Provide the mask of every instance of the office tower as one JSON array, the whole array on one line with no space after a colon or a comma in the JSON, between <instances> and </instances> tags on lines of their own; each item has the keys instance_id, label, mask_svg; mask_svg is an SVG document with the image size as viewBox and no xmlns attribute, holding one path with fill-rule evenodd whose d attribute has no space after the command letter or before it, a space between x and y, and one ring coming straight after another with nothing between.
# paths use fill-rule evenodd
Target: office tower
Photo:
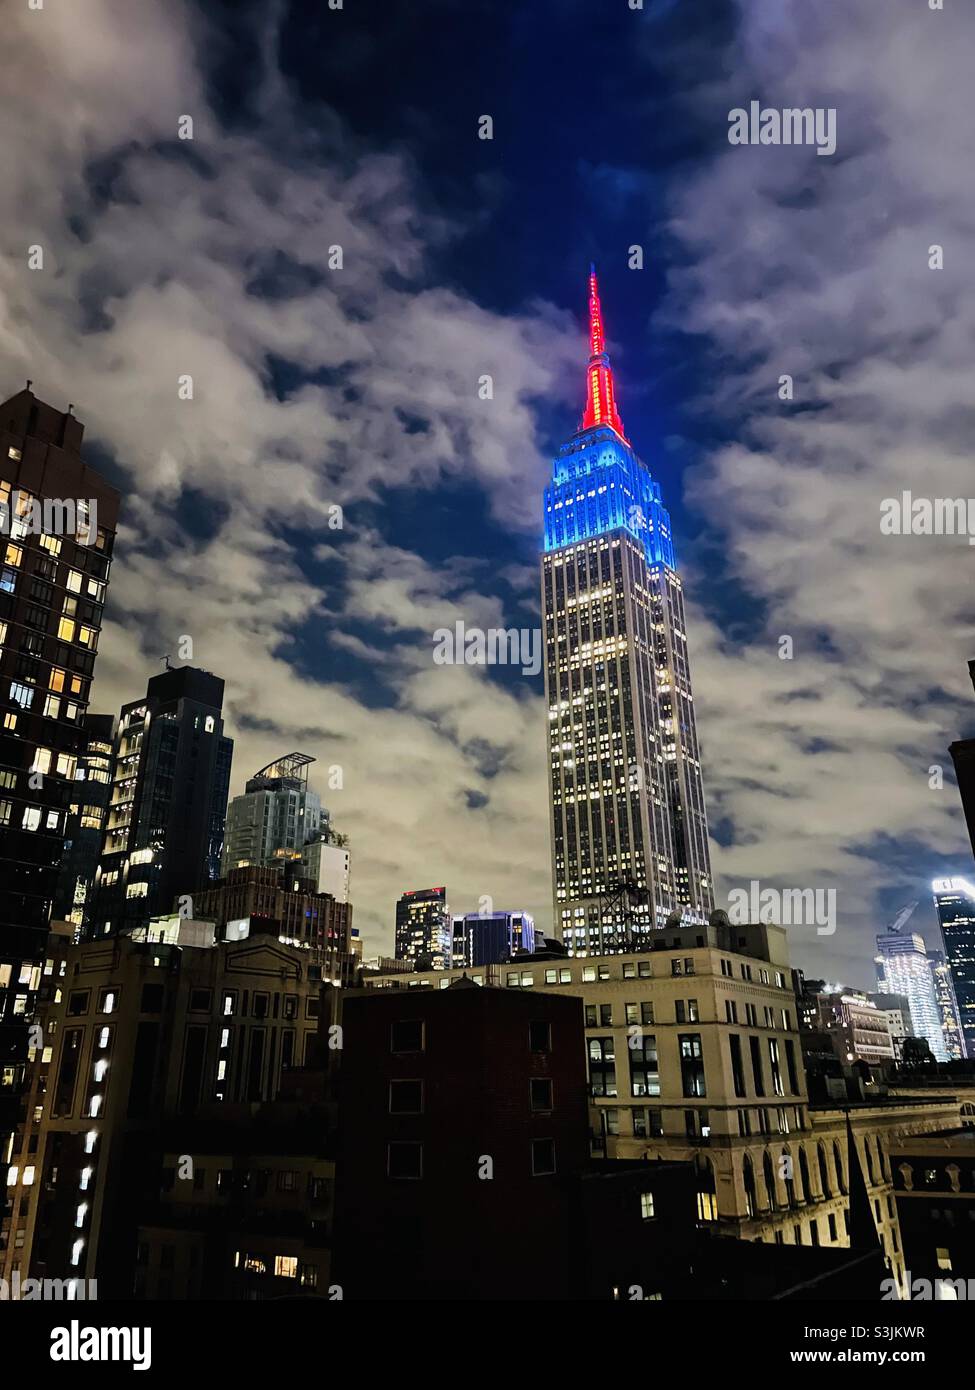
<instances>
[{"instance_id":1,"label":"office tower","mask_svg":"<svg viewBox=\"0 0 975 1390\"><path fill-rule=\"evenodd\" d=\"M907 996L914 1035L927 1041L932 1053L937 1060L948 1060L930 961L920 934L895 931L878 934L876 962L879 988L884 991Z\"/></svg>"},{"instance_id":2,"label":"office tower","mask_svg":"<svg viewBox=\"0 0 975 1390\"><path fill-rule=\"evenodd\" d=\"M962 1056L975 1059L975 884L963 878L934 880L932 887L944 948L944 957L949 968L962 1036Z\"/></svg>"},{"instance_id":3,"label":"office tower","mask_svg":"<svg viewBox=\"0 0 975 1390\"><path fill-rule=\"evenodd\" d=\"M965 1060L966 1054L964 1039L951 971L943 952L932 951L928 953L948 1060Z\"/></svg>"},{"instance_id":4,"label":"office tower","mask_svg":"<svg viewBox=\"0 0 975 1390\"><path fill-rule=\"evenodd\" d=\"M308 787L308 767L315 759L294 751L263 768L246 782L244 793L233 798L228 806L221 872L246 864L267 865L281 850L300 850L308 840L318 833L322 815L320 797Z\"/></svg>"},{"instance_id":5,"label":"office tower","mask_svg":"<svg viewBox=\"0 0 975 1390\"><path fill-rule=\"evenodd\" d=\"M545 492L545 538L541 566L546 645L545 678L548 707L554 924L572 953L624 949L631 940L663 925L675 908L695 920L704 920L713 906L706 817L686 645L682 585L677 569L669 518L660 489L624 435L604 335L595 271L589 281L590 350L586 405L580 428L563 446L553 464L553 480Z\"/></svg>"},{"instance_id":6,"label":"office tower","mask_svg":"<svg viewBox=\"0 0 975 1390\"><path fill-rule=\"evenodd\" d=\"M454 943L451 963L478 966L507 961L518 951L533 951L535 947L534 921L529 914L522 912L493 911L489 913L473 913L454 919ZM458 947L458 922L462 944ZM460 951L460 960L455 959Z\"/></svg>"},{"instance_id":7,"label":"office tower","mask_svg":"<svg viewBox=\"0 0 975 1390\"><path fill-rule=\"evenodd\" d=\"M47 938L37 1016L44 1043L30 1052L23 1106L6 1172L8 1202L0 1245L0 1276L97 1278L99 1297L132 1297L138 1217L158 1202L164 1125L207 1104L229 1108L273 1102L289 1070L309 1060L317 1035L321 982L308 970L307 952L276 940L276 932L220 943L199 923L188 923L173 940L146 940L147 930L74 944L62 923Z\"/></svg>"},{"instance_id":8,"label":"office tower","mask_svg":"<svg viewBox=\"0 0 975 1390\"><path fill-rule=\"evenodd\" d=\"M37 399L28 387L0 405L0 826L0 1137L8 1128L26 1057L26 1024L31 1018L61 859L67 813L75 794L74 782L108 584L120 494L81 460L83 426L69 410L63 413Z\"/></svg>"},{"instance_id":9,"label":"office tower","mask_svg":"<svg viewBox=\"0 0 975 1390\"><path fill-rule=\"evenodd\" d=\"M453 933L450 911L446 901L446 888L441 886L425 890L409 890L402 895L396 906L395 931L395 958L414 964L422 960L439 969L450 965Z\"/></svg>"},{"instance_id":10,"label":"office tower","mask_svg":"<svg viewBox=\"0 0 975 1390\"><path fill-rule=\"evenodd\" d=\"M149 680L145 697L122 707L113 760L113 780L105 842L97 876L92 930L99 935L144 925L151 917L172 911L177 899L217 878L221 858L233 744L223 733L222 708L224 681L208 672L187 666L167 669Z\"/></svg>"},{"instance_id":11,"label":"office tower","mask_svg":"<svg viewBox=\"0 0 975 1390\"><path fill-rule=\"evenodd\" d=\"M973 852L975 854L975 738L968 738L951 743L949 750L953 762ZM975 660L970 660L968 666L970 677L975 687Z\"/></svg>"},{"instance_id":12,"label":"office tower","mask_svg":"<svg viewBox=\"0 0 975 1390\"><path fill-rule=\"evenodd\" d=\"M94 902L94 884L101 853L112 783L112 761L117 721L114 715L88 714L84 720L82 751L79 756L73 795L66 820L65 841L52 915L54 919L73 922L82 936L89 933Z\"/></svg>"}]
</instances>

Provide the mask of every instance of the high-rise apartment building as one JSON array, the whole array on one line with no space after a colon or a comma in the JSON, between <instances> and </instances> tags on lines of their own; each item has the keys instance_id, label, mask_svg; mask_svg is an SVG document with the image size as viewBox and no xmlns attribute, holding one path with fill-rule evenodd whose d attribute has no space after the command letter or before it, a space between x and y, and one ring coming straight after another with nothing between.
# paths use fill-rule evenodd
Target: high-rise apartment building
<instances>
[{"instance_id":1,"label":"high-rise apartment building","mask_svg":"<svg viewBox=\"0 0 975 1390\"><path fill-rule=\"evenodd\" d=\"M322 816L320 797L308 787L308 768L315 758L295 752L274 761L246 781L244 793L233 798L228 807L221 871L224 875L231 869L245 864L268 865L280 851L299 850L319 831Z\"/></svg>"},{"instance_id":2,"label":"high-rise apartment building","mask_svg":"<svg viewBox=\"0 0 975 1390\"><path fill-rule=\"evenodd\" d=\"M148 930L73 944L64 927L47 936L37 1017L44 1041L30 1052L21 1120L13 1140L5 1175L7 1203L0 1218L0 1277L97 1278L99 1297L131 1297L138 1219L157 1202L164 1124L180 1116L190 1118L204 1105L253 1105L275 1100L285 1074L308 1058L317 1034L321 981L309 971L307 953L276 940L276 933L254 934L244 941L216 942L203 923L187 923L173 941L148 940Z\"/></svg>"},{"instance_id":3,"label":"high-rise apartment building","mask_svg":"<svg viewBox=\"0 0 975 1390\"><path fill-rule=\"evenodd\" d=\"M669 516L658 485L623 433L605 340L595 271L589 281L590 350L586 406L580 428L559 451L545 496L545 540L541 565L546 647L545 676L548 709L554 925L571 952L618 951L665 922L675 910L702 922L713 907L706 815L687 653L682 585L677 569Z\"/></svg>"},{"instance_id":4,"label":"high-rise apartment building","mask_svg":"<svg viewBox=\"0 0 975 1390\"><path fill-rule=\"evenodd\" d=\"M28 387L0 405L0 829L0 1135L7 1127L26 1059L26 1022L31 1019L58 876L69 808L75 798L75 778L108 584L120 494L81 459L83 424L72 415L40 402Z\"/></svg>"},{"instance_id":5,"label":"high-rise apartment building","mask_svg":"<svg viewBox=\"0 0 975 1390\"><path fill-rule=\"evenodd\" d=\"M224 681L208 672L191 667L169 668L149 680L145 697L122 707L113 759L113 778L104 846L97 876L92 932L99 935L145 925L151 917L171 911L177 898L219 877L233 746L223 732L222 708Z\"/></svg>"},{"instance_id":6,"label":"high-rise apartment building","mask_svg":"<svg viewBox=\"0 0 975 1390\"><path fill-rule=\"evenodd\" d=\"M944 948L944 957L948 965L963 1043L962 1057L975 1058L975 885L965 878L935 879L932 887Z\"/></svg>"},{"instance_id":7,"label":"high-rise apartment building","mask_svg":"<svg viewBox=\"0 0 975 1390\"><path fill-rule=\"evenodd\" d=\"M83 936L90 932L94 895L94 886L103 843L112 783L112 761L117 722L114 715L87 714L84 721L84 740L76 771L74 795L68 810L63 854L52 915L54 919L72 922Z\"/></svg>"},{"instance_id":8,"label":"high-rise apartment building","mask_svg":"<svg viewBox=\"0 0 975 1390\"><path fill-rule=\"evenodd\" d=\"M922 937L915 933L891 931L877 935L876 963L880 990L907 996L914 1035L926 1039L935 1058L942 1061L948 1059L931 966Z\"/></svg>"},{"instance_id":9,"label":"high-rise apartment building","mask_svg":"<svg viewBox=\"0 0 975 1390\"><path fill-rule=\"evenodd\" d=\"M451 962L453 935L451 915L446 899L446 889L442 886L424 890L407 890L397 902L395 924L395 958L415 964L421 958L437 969L448 967Z\"/></svg>"}]
</instances>

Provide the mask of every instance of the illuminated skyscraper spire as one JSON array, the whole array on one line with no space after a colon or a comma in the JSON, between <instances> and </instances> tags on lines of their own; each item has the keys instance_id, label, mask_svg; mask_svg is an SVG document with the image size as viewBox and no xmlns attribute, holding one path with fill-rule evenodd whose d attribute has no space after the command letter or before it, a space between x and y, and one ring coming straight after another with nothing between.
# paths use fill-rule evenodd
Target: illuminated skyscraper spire
<instances>
[{"instance_id":1,"label":"illuminated skyscraper spire","mask_svg":"<svg viewBox=\"0 0 975 1390\"><path fill-rule=\"evenodd\" d=\"M587 400L581 428L586 429L601 425L609 425L625 440L622 423L616 406L614 381L608 355L605 350L605 341L595 265L590 264L589 285L590 353L587 377Z\"/></svg>"}]
</instances>

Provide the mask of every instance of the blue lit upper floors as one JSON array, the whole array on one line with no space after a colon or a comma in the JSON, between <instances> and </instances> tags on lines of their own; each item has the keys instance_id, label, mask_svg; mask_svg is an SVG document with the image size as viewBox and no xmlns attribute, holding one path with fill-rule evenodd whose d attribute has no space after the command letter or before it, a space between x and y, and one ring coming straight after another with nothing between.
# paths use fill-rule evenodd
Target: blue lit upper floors
<instances>
[{"instance_id":1,"label":"blue lit upper floors","mask_svg":"<svg viewBox=\"0 0 975 1390\"><path fill-rule=\"evenodd\" d=\"M563 445L553 464L553 480L544 493L545 525L544 551L548 552L620 529L627 530L642 546L649 564L661 564L677 569L669 514L662 501L659 485L629 445L611 427L601 426L579 432Z\"/></svg>"}]
</instances>

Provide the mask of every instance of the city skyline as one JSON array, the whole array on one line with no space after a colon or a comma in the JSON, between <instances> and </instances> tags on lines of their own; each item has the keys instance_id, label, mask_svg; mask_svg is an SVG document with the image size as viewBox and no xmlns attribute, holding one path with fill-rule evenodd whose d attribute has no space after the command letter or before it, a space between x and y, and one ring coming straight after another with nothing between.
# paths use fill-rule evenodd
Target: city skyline
<instances>
[{"instance_id":1,"label":"city skyline","mask_svg":"<svg viewBox=\"0 0 975 1390\"><path fill-rule=\"evenodd\" d=\"M598 262L629 433L658 468L682 560L718 902L754 879L784 887L837 886L839 929L831 936L794 932L794 957L807 971L870 987L873 938L907 897L924 897L915 925L935 947L937 927L925 884L967 872L969 855L946 747L972 725L963 651L949 643L964 604L953 575L969 553L946 538L880 536L879 502L917 483L917 453L945 496L964 492L964 457L954 442L948 305L958 297L953 259L919 283L892 239L869 257L850 235L858 215L825 186L813 214L824 244L796 252L788 210L791 187L830 165L812 150L736 149L723 135L733 85L774 76L741 34L714 25L693 36L678 11L654 17L630 54L610 19L589 36L595 50L661 77L644 117L674 95L646 37L691 45L703 74L682 144L650 120L631 135L632 98L579 114L538 72L512 71L513 92L552 102L577 154L557 175L581 200L572 216L546 209L537 151L520 148L516 104L506 105L492 141L443 141L416 127L388 150L390 113L409 111L403 87L375 114L313 42L265 54L247 97L216 67L186 13L148 4L140 18L154 71L134 65L110 104L104 100L99 42L112 8L96 5L83 42L70 16L15 17L25 109L32 70L73 66L87 153L50 109L22 145L32 162L13 162L12 234L44 247L64 274L23 271L10 284L18 321L34 327L7 340L6 392L30 375L40 398L61 408L75 400L93 465L127 492L116 567L127 577L108 605L91 708L117 711L189 636L193 663L226 681L226 720L237 745L232 797L251 768L297 746L346 773L342 790L319 789L356 852L356 914L369 953L388 946L392 903L411 883L447 883L455 911L473 910L485 894L549 923L541 684L502 668L433 667L429 634L458 620L484 628L537 626L538 496L556 448L576 419L582 319L578 285L590 259ZM913 22L908 13L851 121L865 194L889 184L887 158L868 117L901 118L897 72ZM876 338L850 323L842 297L812 305L788 283L825 284L828 272L866 300L897 283L901 316ZM466 226L455 167L474 157L485 178L507 168L483 225ZM857 35L815 32L801 50L786 23L778 37L803 81ZM359 184L287 140L292 121L361 156ZM939 333L939 353L906 359L913 389L893 392L883 364L926 328ZM965 190L942 176L947 160L910 169L963 219ZM731 227L732 215L768 220L761 268ZM324 128L313 84L316 65L328 76L346 123ZM295 173L283 203L264 200L260 181L284 164ZM566 53L578 38L574 17L551 27L536 20ZM56 202L35 179L43 159L68 191ZM256 7L241 4L235 44L255 37ZM183 94L169 129L154 84ZM850 380L869 384L870 412L853 410ZM904 207L898 224L930 244L916 213ZM780 375L792 375L796 395L788 412L777 394ZM111 264L104 250L119 238L139 252ZM195 117L192 144L174 133L183 111ZM260 131L248 119L259 91L267 112ZM477 381L493 376L494 401L478 399ZM794 659L779 660L780 636L795 638ZM345 249L342 272L328 267L331 246ZM773 282L772 322L757 311ZM943 788L928 787L932 764L944 767ZM836 369L836 324L849 334ZM629 268L632 245L643 247L643 270ZM418 35L403 30L410 54L420 60ZM180 399L181 376L193 377L193 399ZM744 339L733 323L765 324ZM118 152L134 126L141 142ZM532 217L512 217L522 196Z\"/></svg>"}]
</instances>

